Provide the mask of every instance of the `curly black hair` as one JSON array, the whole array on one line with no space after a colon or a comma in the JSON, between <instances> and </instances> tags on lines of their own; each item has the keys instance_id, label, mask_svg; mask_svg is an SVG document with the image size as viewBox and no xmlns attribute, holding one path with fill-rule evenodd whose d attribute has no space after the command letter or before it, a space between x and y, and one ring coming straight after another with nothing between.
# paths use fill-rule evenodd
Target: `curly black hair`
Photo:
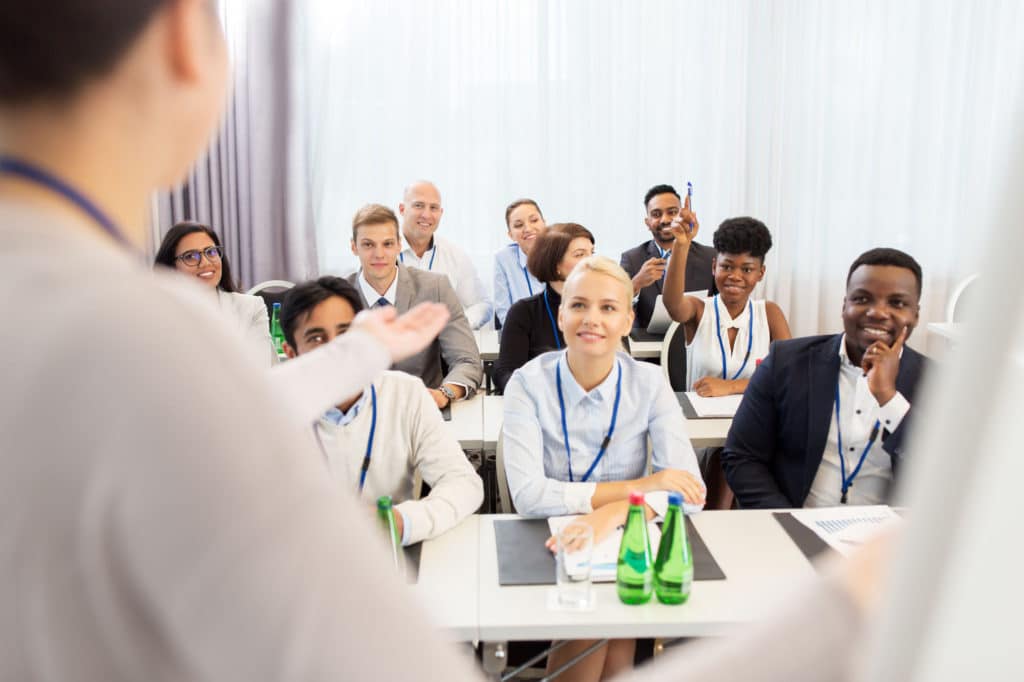
<instances>
[{"instance_id":1,"label":"curly black hair","mask_svg":"<svg viewBox=\"0 0 1024 682\"><path fill-rule=\"evenodd\" d=\"M772 246L772 239L768 228L760 221L751 217L737 217L724 220L713 235L713 246L718 253L739 254L749 253L753 257L763 259Z\"/></svg>"}]
</instances>

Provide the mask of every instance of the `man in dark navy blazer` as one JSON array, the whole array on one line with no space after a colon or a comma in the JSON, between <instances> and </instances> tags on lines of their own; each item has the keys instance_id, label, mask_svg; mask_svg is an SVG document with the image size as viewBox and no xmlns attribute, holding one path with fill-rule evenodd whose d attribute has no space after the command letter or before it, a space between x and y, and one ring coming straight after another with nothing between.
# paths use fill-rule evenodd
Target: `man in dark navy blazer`
<instances>
[{"instance_id":1,"label":"man in dark navy blazer","mask_svg":"<svg viewBox=\"0 0 1024 682\"><path fill-rule=\"evenodd\" d=\"M644 200L646 215L645 222L653 238L621 254L620 264L632 278L635 298L634 307L635 311L634 328L646 329L654 311L657 296L661 294L668 256L674 244L674 237L671 230L672 221L684 210L689 210L688 201L685 208L681 205L680 196L671 185L658 185L648 190ZM711 246L690 242L685 279L685 291L715 291L714 279L712 273L712 262L716 252Z\"/></svg>"},{"instance_id":2,"label":"man in dark navy blazer","mask_svg":"<svg viewBox=\"0 0 1024 682\"><path fill-rule=\"evenodd\" d=\"M777 342L752 377L728 435L722 458L727 479L742 508L772 508L889 503L891 486L900 468L911 410L927 362L923 356L904 345L918 321L922 269L912 257L894 249L874 249L861 255L850 268L842 312L845 334L807 337Z\"/></svg>"}]
</instances>

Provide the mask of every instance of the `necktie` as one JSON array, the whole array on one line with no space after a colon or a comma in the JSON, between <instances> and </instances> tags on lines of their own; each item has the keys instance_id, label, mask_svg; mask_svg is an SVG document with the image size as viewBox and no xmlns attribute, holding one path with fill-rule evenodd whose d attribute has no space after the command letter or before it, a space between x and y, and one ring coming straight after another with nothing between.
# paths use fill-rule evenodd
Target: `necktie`
<instances>
[{"instance_id":1,"label":"necktie","mask_svg":"<svg viewBox=\"0 0 1024 682\"><path fill-rule=\"evenodd\" d=\"M379 308L383 308L392 305L385 297L381 297L375 304L375 307Z\"/></svg>"}]
</instances>

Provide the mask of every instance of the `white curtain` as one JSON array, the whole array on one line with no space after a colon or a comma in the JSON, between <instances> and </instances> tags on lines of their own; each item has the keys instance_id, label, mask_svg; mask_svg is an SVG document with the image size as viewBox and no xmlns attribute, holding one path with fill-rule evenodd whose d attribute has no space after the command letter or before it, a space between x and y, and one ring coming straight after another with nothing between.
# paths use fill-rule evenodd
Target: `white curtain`
<instances>
[{"instance_id":1,"label":"white curtain","mask_svg":"<svg viewBox=\"0 0 1024 682\"><path fill-rule=\"evenodd\" d=\"M958 280L975 268L976 226L990 220L995 182L1006 163L1006 142L1013 120L1009 96L1024 72L1024 11L1019 1L909 0L898 2L607 0L309 0L295 4L297 123L303 172L322 271L349 271L357 266L349 248L351 216L360 205L374 201L397 207L404 184L426 177L440 186L446 211L439 230L469 251L486 282L490 281L493 253L507 242L502 212L510 200L527 195L538 200L549 222L578 221L597 234L597 252L611 257L647 239L642 199L649 186L667 181L681 190L691 180L704 244L724 218L750 214L766 222L774 237L763 294L781 305L797 335L838 331L847 267L860 252L875 246L894 246L914 254L926 271L921 323L941 320L947 295Z\"/></svg>"}]
</instances>

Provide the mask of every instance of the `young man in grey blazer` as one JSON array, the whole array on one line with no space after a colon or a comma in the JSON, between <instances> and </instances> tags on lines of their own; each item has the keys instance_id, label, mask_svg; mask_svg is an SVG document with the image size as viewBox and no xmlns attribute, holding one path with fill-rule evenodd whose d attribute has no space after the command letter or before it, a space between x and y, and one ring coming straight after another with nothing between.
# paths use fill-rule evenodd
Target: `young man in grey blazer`
<instances>
[{"instance_id":1,"label":"young man in grey blazer","mask_svg":"<svg viewBox=\"0 0 1024 682\"><path fill-rule=\"evenodd\" d=\"M399 265L398 256L402 248L398 219L392 210L379 204L370 204L360 209L353 218L352 233L352 251L360 260L361 270L347 279L359 292L367 309L392 304L400 314L423 301L443 303L450 309L450 320L435 341L420 353L394 365L394 369L420 377L432 395L438 407L443 408L456 400L471 396L480 385L483 373L479 351L462 307L446 276ZM442 372L442 359L448 370L447 375Z\"/></svg>"}]
</instances>

